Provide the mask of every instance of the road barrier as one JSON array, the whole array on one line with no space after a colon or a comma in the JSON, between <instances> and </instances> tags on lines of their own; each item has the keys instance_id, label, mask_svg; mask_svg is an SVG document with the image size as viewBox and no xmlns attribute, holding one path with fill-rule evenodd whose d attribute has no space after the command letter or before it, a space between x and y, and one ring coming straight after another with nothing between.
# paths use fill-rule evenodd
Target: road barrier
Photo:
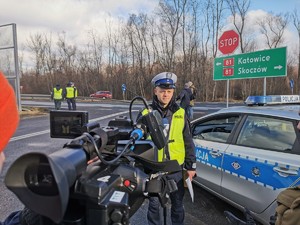
<instances>
[{"instance_id":1,"label":"road barrier","mask_svg":"<svg viewBox=\"0 0 300 225\"><path fill-rule=\"evenodd\" d=\"M51 95L49 94L21 94L21 99L24 100L47 100L52 101L51 99ZM114 99L107 99L97 98L91 97L79 96L75 98L79 101L82 101L97 102L102 101L117 101ZM122 99L121 101L123 102Z\"/></svg>"},{"instance_id":2,"label":"road barrier","mask_svg":"<svg viewBox=\"0 0 300 225\"><path fill-rule=\"evenodd\" d=\"M43 94L21 94L21 99L24 100L48 100L52 101L51 99L51 95ZM87 97L81 96L79 96L75 99L80 100L84 100L95 101L99 101L103 99L98 98Z\"/></svg>"}]
</instances>

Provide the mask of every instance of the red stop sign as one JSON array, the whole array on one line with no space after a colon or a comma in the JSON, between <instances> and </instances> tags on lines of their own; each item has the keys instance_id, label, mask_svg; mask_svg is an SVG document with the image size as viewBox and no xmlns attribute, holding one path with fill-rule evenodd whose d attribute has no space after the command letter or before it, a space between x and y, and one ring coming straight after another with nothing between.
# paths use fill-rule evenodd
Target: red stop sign
<instances>
[{"instance_id":1,"label":"red stop sign","mask_svg":"<svg viewBox=\"0 0 300 225\"><path fill-rule=\"evenodd\" d=\"M218 41L218 47L219 51L223 53L224 54L229 54L235 51L239 44L239 37L238 33L237 33L233 30L228 30L230 31L225 31L221 36Z\"/></svg>"}]
</instances>

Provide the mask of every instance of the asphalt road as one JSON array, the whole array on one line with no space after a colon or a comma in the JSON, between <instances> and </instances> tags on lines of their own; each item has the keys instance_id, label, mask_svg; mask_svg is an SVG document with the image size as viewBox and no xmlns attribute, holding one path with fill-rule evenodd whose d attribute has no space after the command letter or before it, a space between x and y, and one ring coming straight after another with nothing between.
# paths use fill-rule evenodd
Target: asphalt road
<instances>
[{"instance_id":1,"label":"asphalt road","mask_svg":"<svg viewBox=\"0 0 300 225\"><path fill-rule=\"evenodd\" d=\"M29 117L21 119L18 129L5 150L6 160L2 173L0 175L0 221L6 218L10 212L24 208L23 204L17 199L15 195L6 188L3 182L7 170L13 161L23 154L30 152L43 152L50 155L52 152L59 151L68 140L64 139L51 139L49 133L49 114L43 116ZM195 200L193 204L188 192L185 194L185 206L186 212L185 225L224 225L229 224L226 220L223 214L223 210L229 210L234 212L235 214L240 215L240 213L229 205L220 200L201 188L194 185ZM98 122L103 126L107 125L108 121L119 115L125 115L129 117L128 111L129 107L129 103L111 102L103 102L94 103L77 103L78 110L84 110L89 112L89 119ZM198 104L194 108L194 117L196 118L217 110L226 106L225 102L218 104L214 103ZM131 224L136 225L146 225L146 219L147 199L131 219ZM41 107L52 108L54 103L50 102L22 101L23 106L28 105L32 105ZM143 106L139 103L132 106L134 116L137 112ZM62 106L66 109L66 103Z\"/></svg>"}]
</instances>

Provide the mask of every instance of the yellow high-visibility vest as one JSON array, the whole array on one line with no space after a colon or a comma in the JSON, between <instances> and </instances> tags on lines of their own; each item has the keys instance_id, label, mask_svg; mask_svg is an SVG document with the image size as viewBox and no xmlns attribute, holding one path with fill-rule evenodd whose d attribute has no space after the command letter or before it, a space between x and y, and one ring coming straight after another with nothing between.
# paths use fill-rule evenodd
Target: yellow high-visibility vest
<instances>
[{"instance_id":1,"label":"yellow high-visibility vest","mask_svg":"<svg viewBox=\"0 0 300 225\"><path fill-rule=\"evenodd\" d=\"M169 135L168 142L168 147L170 158L170 160L177 160L178 164L181 165L184 163L185 157L185 148L183 135L184 123L185 122L184 118L185 114L185 110L181 108L175 112L172 117L172 121L170 125ZM163 149L159 149L158 152L158 161L160 162L164 160L167 157L163 155L164 151ZM142 110L142 115L146 115L150 112L146 109Z\"/></svg>"},{"instance_id":2,"label":"yellow high-visibility vest","mask_svg":"<svg viewBox=\"0 0 300 225\"><path fill-rule=\"evenodd\" d=\"M58 91L55 87L53 90L53 99L57 100L61 100L62 98L62 94L63 90L61 87Z\"/></svg>"},{"instance_id":3,"label":"yellow high-visibility vest","mask_svg":"<svg viewBox=\"0 0 300 225\"><path fill-rule=\"evenodd\" d=\"M66 87L66 98L73 98L77 97L77 89L74 87Z\"/></svg>"}]
</instances>

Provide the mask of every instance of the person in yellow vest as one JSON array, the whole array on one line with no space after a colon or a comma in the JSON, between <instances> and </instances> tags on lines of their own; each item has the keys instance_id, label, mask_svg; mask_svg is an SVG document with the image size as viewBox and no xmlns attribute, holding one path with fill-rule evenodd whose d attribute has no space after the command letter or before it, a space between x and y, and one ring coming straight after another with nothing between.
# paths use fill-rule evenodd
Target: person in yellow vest
<instances>
[{"instance_id":1,"label":"person in yellow vest","mask_svg":"<svg viewBox=\"0 0 300 225\"><path fill-rule=\"evenodd\" d=\"M61 106L63 99L63 90L59 84L57 84L53 89L53 91L51 93L51 99L54 100L55 109L58 110L62 109L61 108Z\"/></svg>"},{"instance_id":2,"label":"person in yellow vest","mask_svg":"<svg viewBox=\"0 0 300 225\"><path fill-rule=\"evenodd\" d=\"M195 175L196 165L195 148L190 130L190 126L185 110L178 106L175 100L174 91L175 93L175 85L177 81L177 77L174 73L168 72L163 72L156 75L151 82L154 88L154 94L152 102L150 106L153 110L157 110L162 116L164 127L164 132L168 140L168 143L164 149L159 150L158 157L158 161L169 160L177 160L182 169L181 171L168 175L167 179L174 180L177 184L178 191L170 193L171 207L171 220L173 225L184 225L184 210L183 201L185 190L183 176L183 170L186 169L189 178L192 180ZM160 211L161 205L158 197L150 197L147 215L148 224L151 225L161 224ZM145 114L147 110L146 109L141 112L141 114Z\"/></svg>"},{"instance_id":3,"label":"person in yellow vest","mask_svg":"<svg viewBox=\"0 0 300 225\"><path fill-rule=\"evenodd\" d=\"M70 110L76 110L76 98L78 94L77 88L74 86L74 82L69 82L66 88L65 87L64 96L65 97L67 101L69 111Z\"/></svg>"}]
</instances>

